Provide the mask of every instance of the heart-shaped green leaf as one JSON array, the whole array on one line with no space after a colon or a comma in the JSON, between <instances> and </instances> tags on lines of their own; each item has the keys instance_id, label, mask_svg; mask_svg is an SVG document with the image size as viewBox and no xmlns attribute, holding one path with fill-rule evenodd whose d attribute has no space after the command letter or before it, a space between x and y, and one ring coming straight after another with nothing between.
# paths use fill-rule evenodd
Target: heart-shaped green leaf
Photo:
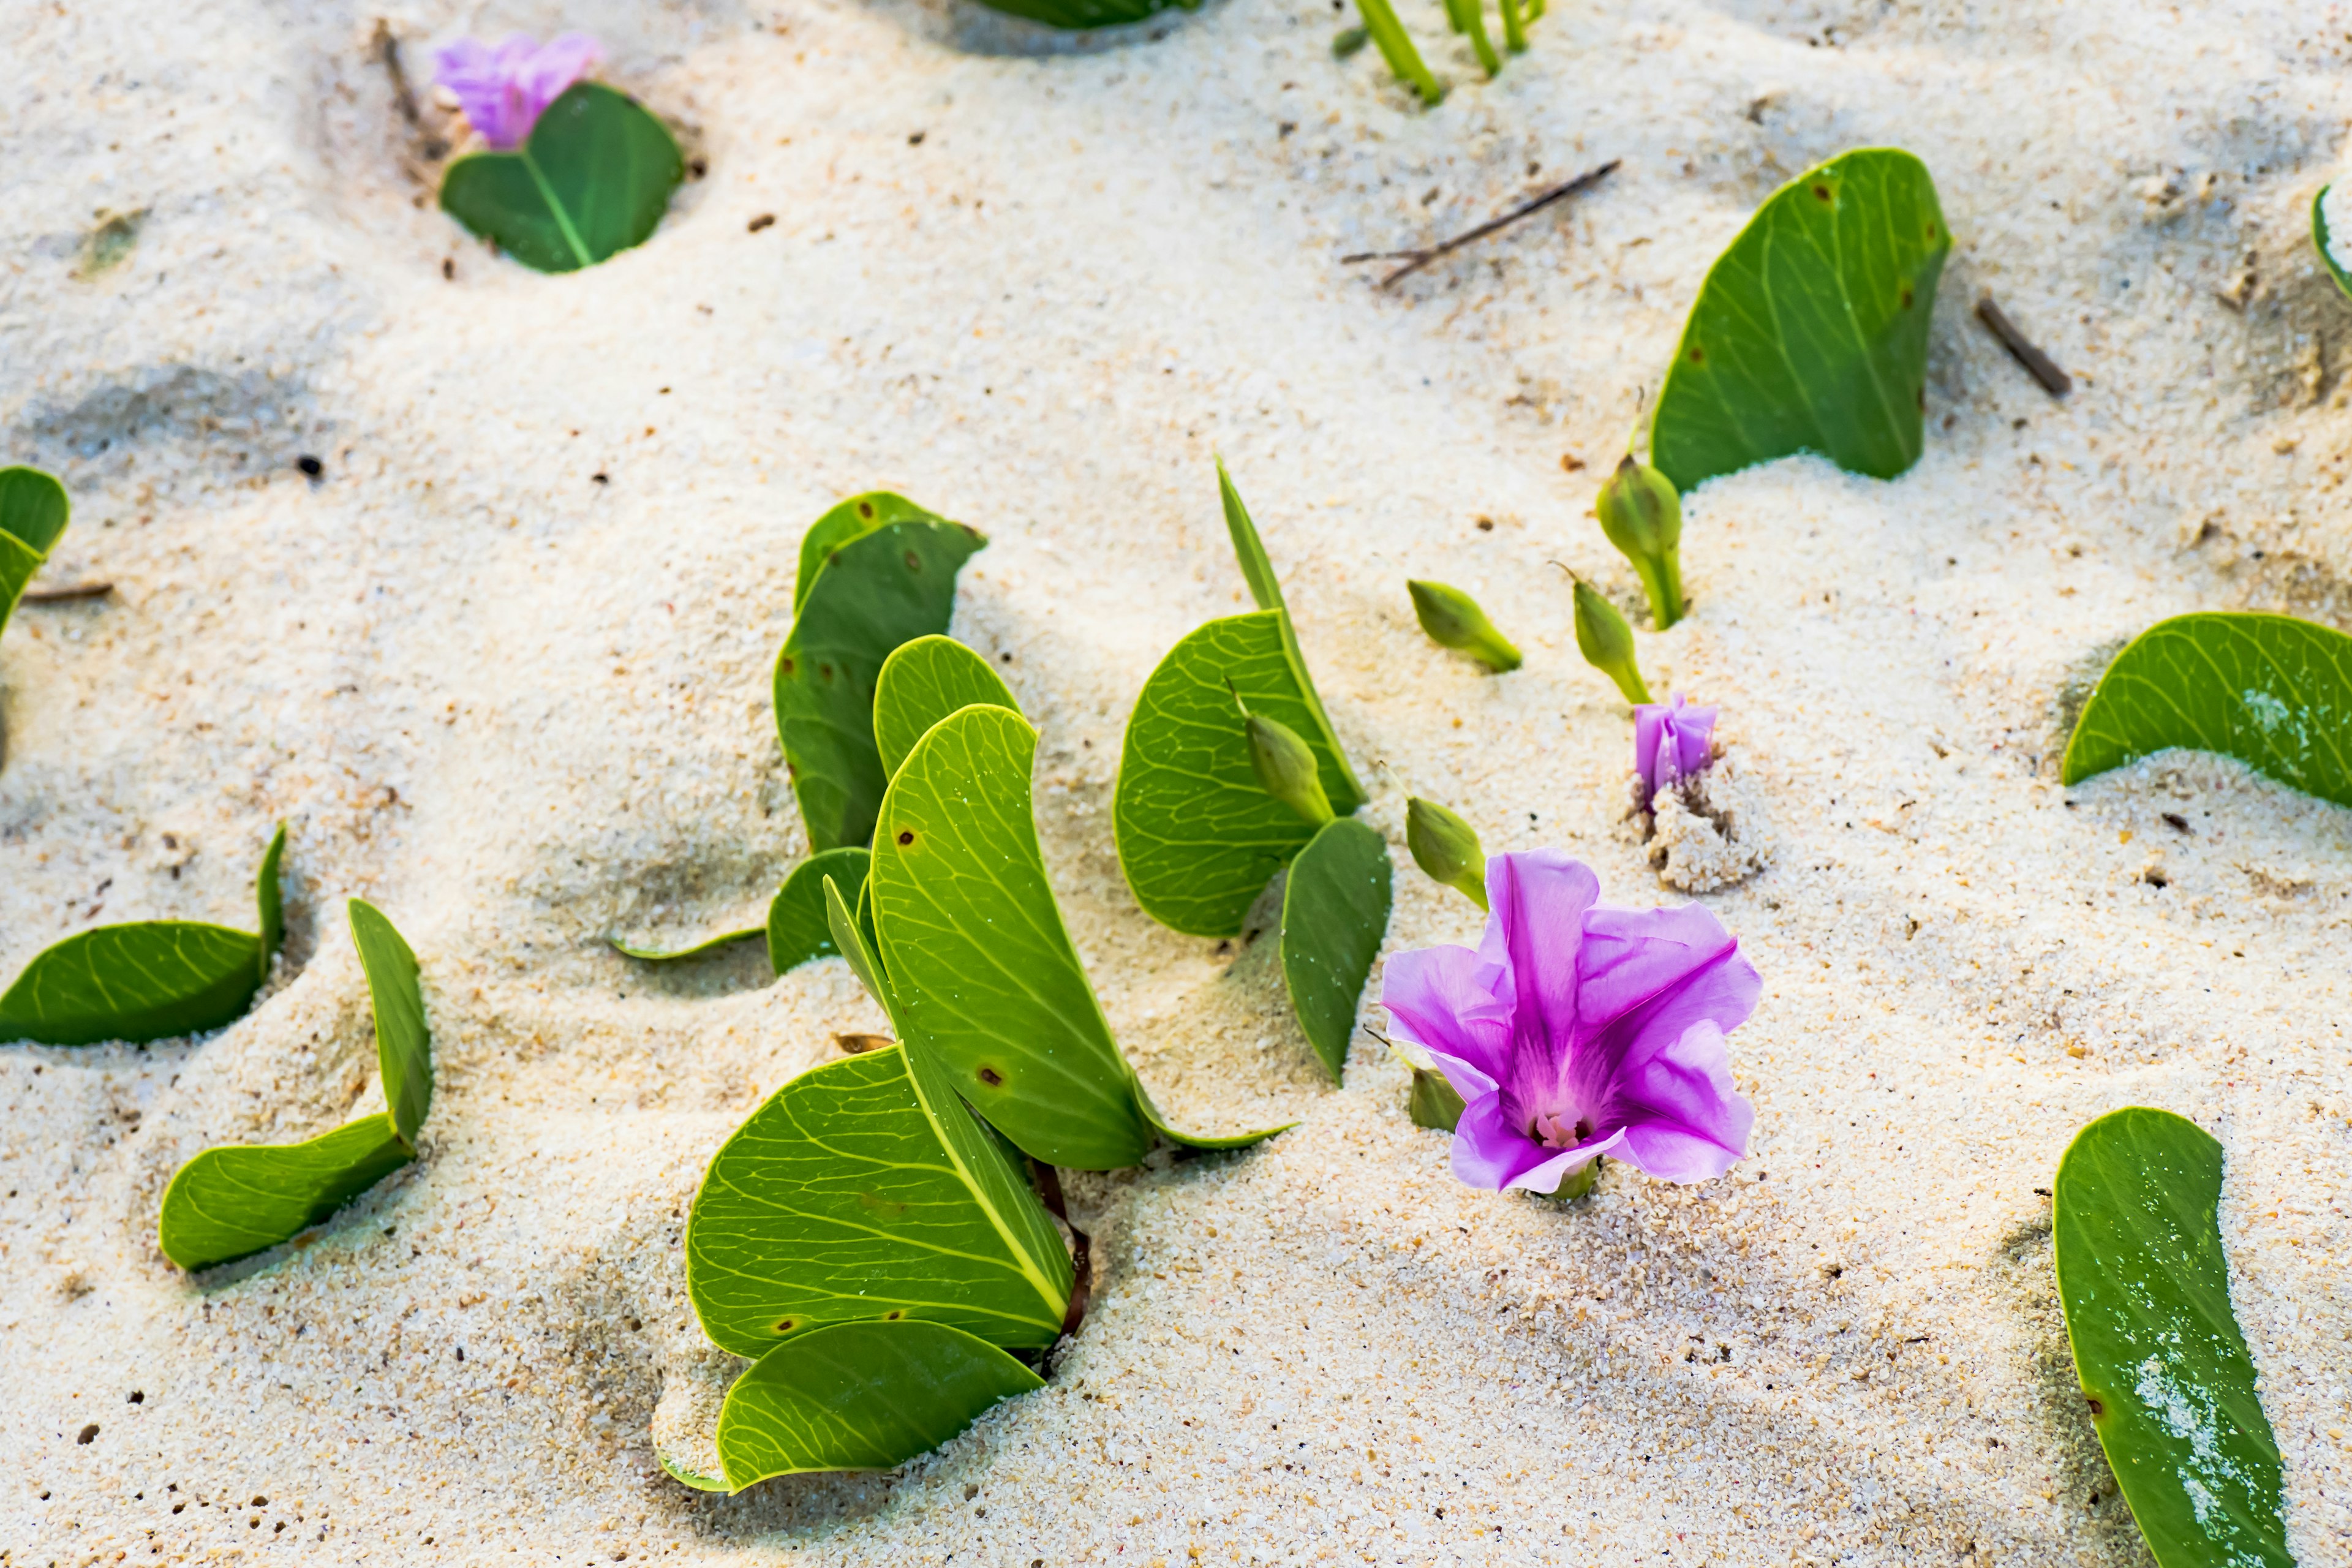
<instances>
[{"instance_id":1,"label":"heart-shaped green leaf","mask_svg":"<svg viewBox=\"0 0 2352 1568\"><path fill-rule=\"evenodd\" d=\"M1236 693L1249 710L1284 724L1303 738L1316 755L1317 772L1334 812L1345 817L1364 800L1286 643L1285 610L1269 609L1209 622L1181 639L1146 681L1128 725L1114 799L1114 832L1123 872L1140 906L1157 921L1186 934L1233 938L1267 880L1313 837L1315 827L1268 795L1253 768L1244 718L1235 706Z\"/></svg>"},{"instance_id":2,"label":"heart-shaped green leaf","mask_svg":"<svg viewBox=\"0 0 2352 1568\"><path fill-rule=\"evenodd\" d=\"M2283 1480L2279 1450L2256 1394L2255 1369L2231 1307L2227 1266L2218 1223L2223 1152L2219 1142L2190 1121L2167 1111L2136 1106L2113 1112L2085 1126L2064 1154L2053 1184L2055 1273L2077 1372L2101 1445L2151 1552L2161 1568L2292 1568L2283 1521Z\"/></svg>"},{"instance_id":3,"label":"heart-shaped green leaf","mask_svg":"<svg viewBox=\"0 0 2352 1568\"><path fill-rule=\"evenodd\" d=\"M903 642L945 631L952 611L957 574L964 562L986 542L976 531L928 515L881 524L830 550L807 591L775 666L774 698L782 744L812 844L817 850L866 843L888 778L875 742L872 713L881 664Z\"/></svg>"},{"instance_id":4,"label":"heart-shaped green leaf","mask_svg":"<svg viewBox=\"0 0 2352 1568\"><path fill-rule=\"evenodd\" d=\"M950 1440L1000 1401L1043 1387L1043 1379L1000 1349L945 1323L907 1321L840 1323L785 1342L765 1354L731 1386L720 1415L716 1440L730 1487L737 1491L772 1476L814 1471L890 1469Z\"/></svg>"},{"instance_id":5,"label":"heart-shaped green leaf","mask_svg":"<svg viewBox=\"0 0 2352 1568\"><path fill-rule=\"evenodd\" d=\"M966 706L987 703L1021 713L1019 702L984 658L962 644L942 635L931 635L905 643L887 656L878 675L873 714L877 746L886 774L894 774L904 757L933 725Z\"/></svg>"},{"instance_id":6,"label":"heart-shaped green leaf","mask_svg":"<svg viewBox=\"0 0 2352 1568\"><path fill-rule=\"evenodd\" d=\"M656 229L685 171L677 143L658 119L625 95L597 83L579 81L545 109L522 146L511 152L478 152L457 159L444 174L441 206L472 233L497 245L523 264L543 272L564 272L588 267L640 244Z\"/></svg>"},{"instance_id":7,"label":"heart-shaped green leaf","mask_svg":"<svg viewBox=\"0 0 2352 1568\"><path fill-rule=\"evenodd\" d=\"M385 1113L361 1119L304 1143L269 1146L230 1145L205 1150L181 1167L166 1190L159 1218L159 1243L165 1255L184 1268L195 1272L268 1249L319 1224L415 1157Z\"/></svg>"},{"instance_id":8,"label":"heart-shaped green leaf","mask_svg":"<svg viewBox=\"0 0 2352 1568\"><path fill-rule=\"evenodd\" d=\"M882 527L903 521L947 521L896 492L872 491L850 497L828 510L804 532L799 553L793 611L798 616L822 571L843 546Z\"/></svg>"},{"instance_id":9,"label":"heart-shaped green leaf","mask_svg":"<svg viewBox=\"0 0 2352 1568\"><path fill-rule=\"evenodd\" d=\"M1387 929L1392 901L1392 868L1385 840L1374 827L1351 818L1339 818L1325 824L1291 863L1282 901L1280 961L1296 1016L1335 1081L1341 1079L1363 988Z\"/></svg>"},{"instance_id":10,"label":"heart-shaped green leaf","mask_svg":"<svg viewBox=\"0 0 2352 1568\"><path fill-rule=\"evenodd\" d=\"M384 915L365 900L352 899L346 904L351 934L361 959L370 990L384 1096L397 1133L413 1144L429 1111L433 1087L430 1039L424 1014L418 965L413 951Z\"/></svg>"},{"instance_id":11,"label":"heart-shaped green leaf","mask_svg":"<svg viewBox=\"0 0 2352 1568\"><path fill-rule=\"evenodd\" d=\"M2332 189L2332 185L2322 188L2314 198L2312 212L2312 228L2315 247L2325 268L2340 289L2348 297L2352 297L2352 271L2340 262L2332 246L2331 234L2325 209L2325 205ZM2352 257L2352 237L2347 237L2347 257Z\"/></svg>"},{"instance_id":12,"label":"heart-shaped green leaf","mask_svg":"<svg viewBox=\"0 0 2352 1568\"><path fill-rule=\"evenodd\" d=\"M1794 179L1771 195L1709 270L1659 394L1651 435L1652 460L1684 495L1709 478L1799 452L1817 452L1851 472L1888 479L1908 469L1922 453L1926 354L1932 305L1950 241L1929 173L1916 156L1895 149L1866 148L1845 153Z\"/></svg>"},{"instance_id":13,"label":"heart-shaped green leaf","mask_svg":"<svg viewBox=\"0 0 2352 1568\"><path fill-rule=\"evenodd\" d=\"M1150 1145L1150 1130L1137 1107L1133 1075L1118 1050L1064 925L1047 879L1032 817L1031 771L1037 736L1024 719L1003 707L967 707L931 729L905 758L884 799L868 884L880 952L904 1037L944 1065L958 1092L1024 1152L1048 1164L1102 1171L1136 1163Z\"/></svg>"},{"instance_id":14,"label":"heart-shaped green leaf","mask_svg":"<svg viewBox=\"0 0 2352 1568\"><path fill-rule=\"evenodd\" d=\"M2070 784L2168 748L2181 747L2226 754L2287 785L2342 805L2352 805L2352 637L2310 622L2269 614L2204 612L2170 618L2140 634L2109 666L2085 705L2065 754L2061 779Z\"/></svg>"},{"instance_id":15,"label":"heart-shaped green leaf","mask_svg":"<svg viewBox=\"0 0 2352 1568\"><path fill-rule=\"evenodd\" d=\"M832 955L840 951L832 935L824 892L825 879L832 878L849 898L855 899L863 889L870 863L869 852L861 845L822 851L793 868L772 902L766 929L771 963L779 975L814 959Z\"/></svg>"},{"instance_id":16,"label":"heart-shaped green leaf","mask_svg":"<svg viewBox=\"0 0 2352 1568\"><path fill-rule=\"evenodd\" d=\"M903 1047L888 1047L817 1067L787 1083L729 1139L711 1162L689 1216L685 1240L688 1291L706 1334L726 1350L758 1358L781 1340L832 1322L913 1320L950 1323L998 1345L1045 1348L1060 1335L1073 1280L1072 1264L1051 1217L997 1142L955 1096L941 1071Z\"/></svg>"},{"instance_id":17,"label":"heart-shaped green leaf","mask_svg":"<svg viewBox=\"0 0 2352 1568\"><path fill-rule=\"evenodd\" d=\"M69 504L64 489L55 478L39 469L21 466L0 468L0 632L4 630L22 593L41 568L68 522Z\"/></svg>"}]
</instances>

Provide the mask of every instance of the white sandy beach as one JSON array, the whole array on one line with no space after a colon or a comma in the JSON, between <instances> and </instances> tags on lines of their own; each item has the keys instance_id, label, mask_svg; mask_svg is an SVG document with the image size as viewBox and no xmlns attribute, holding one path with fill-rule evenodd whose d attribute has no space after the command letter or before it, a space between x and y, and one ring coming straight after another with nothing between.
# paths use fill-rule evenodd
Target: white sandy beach
<instances>
[{"instance_id":1,"label":"white sandy beach","mask_svg":"<svg viewBox=\"0 0 2352 1568\"><path fill-rule=\"evenodd\" d=\"M2055 778L2069 710L2123 637L2188 608L2284 608L2352 631L2352 312L2311 253L2306 212L2352 121L2352 5L1555 0L1528 54L1486 83L1425 0L1403 9L1454 94L1422 112L1368 52L1335 62L1329 0L1236 0L1082 42L938 0L360 6L47 0L0 15L0 458L58 471L76 512L43 583L112 582L110 598L20 608L0 641L0 979L89 922L173 916L242 924L270 826L289 823L289 948L254 1011L215 1037L143 1047L0 1049L0 1563L322 1563L2005 1564L2147 1563L2079 1404L2052 1275L2048 1186L2073 1132L2116 1105L2168 1106L2221 1138L2232 1291L2284 1459L2290 1542L2304 1568L2352 1563L2352 816L2211 758L2166 757L2068 791ZM1388 951L1475 939L1477 912L1403 856L1406 792L1451 804L1498 850L1556 845L1591 863L1612 903L1675 902L1622 821L1632 726L1613 687L1576 656L1562 562L1638 600L1589 513L1710 262L1776 184L1845 147L1888 142L1925 159L1957 239L1937 307L1925 459L1886 484L1800 458L1714 482L1685 500L1690 620L1641 641L1650 682L1722 705L1721 738L1769 816L1769 868L1705 898L1765 977L1730 1052L1759 1117L1750 1157L1721 1182L1677 1189L1617 1166L1575 1207L1465 1189L1405 1111L1405 1073L1365 1034L1336 1090L1291 1019L1264 945L1234 958L1151 923L1119 877L1109 801L1127 709L1159 656L1200 620L1244 608L1211 466L1222 452L1266 537L1317 679L1400 864ZM1301 1125L1261 1148L1076 1181L1073 1215L1097 1239L1094 1307L1051 1382L905 1470L692 1493L657 1468L653 1430L688 1441L740 1363L707 1346L686 1300L679 1230L705 1163L756 1103L881 1016L838 960L770 980L755 944L690 969L648 971L604 950L746 925L805 846L768 697L803 529L844 494L891 488L991 537L962 574L954 633L995 659L1039 729L1038 825L1067 917L1120 1038L1170 1112L1196 1126ZM383 15L420 79L448 37L583 28L707 164L648 245L579 275L544 278L489 255L435 208L369 40ZM379 903L421 955L439 1084L421 1161L299 1245L192 1283L154 1245L163 1184L207 1143L305 1138L379 1104L364 989L340 911L351 894ZM1383 294L1342 254L1428 243L1611 157L1607 183ZM1471 590L1528 657L1502 678L1432 647L1412 619L1408 575ZM2063 403L2032 383L1969 313L1985 289L2076 378ZM108 214L145 213L128 257L93 275L82 237Z\"/></svg>"}]
</instances>

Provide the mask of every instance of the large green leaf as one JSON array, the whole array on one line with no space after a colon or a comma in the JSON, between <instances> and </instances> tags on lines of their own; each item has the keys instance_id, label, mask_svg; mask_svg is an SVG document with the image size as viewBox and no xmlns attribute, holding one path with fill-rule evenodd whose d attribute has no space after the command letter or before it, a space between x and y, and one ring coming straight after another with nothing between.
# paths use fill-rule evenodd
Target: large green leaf
<instances>
[{"instance_id":1,"label":"large green leaf","mask_svg":"<svg viewBox=\"0 0 2352 1568\"><path fill-rule=\"evenodd\" d=\"M967 707L931 729L907 756L884 799L868 884L879 947L903 1037L947 1067L956 1090L1024 1152L1045 1163L1100 1171L1136 1163L1150 1145L1150 1129L1137 1105L1133 1074L1121 1057L1063 922L1046 876L1032 817L1031 770L1037 737L1024 719L1003 707Z\"/></svg>"},{"instance_id":2,"label":"large green leaf","mask_svg":"<svg viewBox=\"0 0 2352 1568\"><path fill-rule=\"evenodd\" d=\"M1363 987L1385 935L1392 901L1392 868L1385 840L1375 828L1351 818L1337 818L1324 825L1292 862L1286 880L1281 915L1280 958L1294 1011L1305 1033L1336 1081L1341 1079Z\"/></svg>"},{"instance_id":3,"label":"large green leaf","mask_svg":"<svg viewBox=\"0 0 2352 1568\"><path fill-rule=\"evenodd\" d=\"M766 932L772 966L779 975L813 959L833 955L840 951L831 933L824 891L824 880L830 876L853 898L863 887L870 863L869 852L861 845L822 851L794 868L785 879L771 904Z\"/></svg>"},{"instance_id":4,"label":"large green leaf","mask_svg":"<svg viewBox=\"0 0 2352 1568\"><path fill-rule=\"evenodd\" d=\"M950 1441L999 1401L1042 1387L1044 1380L1000 1349L947 1324L907 1320L836 1324L785 1342L765 1354L730 1387L720 1415L716 1440L729 1484L736 1491L772 1476L811 1471L889 1469Z\"/></svg>"},{"instance_id":5,"label":"large green leaf","mask_svg":"<svg viewBox=\"0 0 2352 1568\"><path fill-rule=\"evenodd\" d=\"M2173 746L2220 752L2294 788L2340 805L2352 805L2352 637L2309 622L2269 614L2206 612L2168 618L2140 635L2109 665L2084 710L2065 754L2061 778L2068 784Z\"/></svg>"},{"instance_id":6,"label":"large green leaf","mask_svg":"<svg viewBox=\"0 0 2352 1568\"><path fill-rule=\"evenodd\" d=\"M685 170L678 145L658 119L624 94L594 82L579 82L568 89L543 111L522 146L511 152L478 152L455 160L443 178L441 206L467 228L538 271L563 272L591 266L643 242L656 227Z\"/></svg>"},{"instance_id":7,"label":"large green leaf","mask_svg":"<svg viewBox=\"0 0 2352 1568\"><path fill-rule=\"evenodd\" d=\"M256 936L214 924L186 921L142 921L98 927L66 939L37 954L0 999L0 1040L26 1039L54 1046L77 1046L112 1040L147 1042L215 1029L241 1016L259 984Z\"/></svg>"},{"instance_id":8,"label":"large green leaf","mask_svg":"<svg viewBox=\"0 0 2352 1568\"><path fill-rule=\"evenodd\" d=\"M363 900L352 899L347 906L351 934L365 972L370 992L384 1096L397 1132L412 1145L429 1111L434 1084L430 1038L424 1014L418 965L413 951L385 916Z\"/></svg>"},{"instance_id":9,"label":"large green leaf","mask_svg":"<svg viewBox=\"0 0 2352 1568\"><path fill-rule=\"evenodd\" d=\"M1054 1223L1020 1173L927 1058L895 1046L826 1063L788 1082L730 1138L711 1162L691 1210L685 1238L688 1289L706 1334L726 1350L758 1358L782 1339L840 1321L920 1320L951 1324L998 1345L1045 1348L1059 1337L1072 1285L1073 1267Z\"/></svg>"},{"instance_id":10,"label":"large green leaf","mask_svg":"<svg viewBox=\"0 0 2352 1568\"><path fill-rule=\"evenodd\" d=\"M1253 768L1244 724L1234 700L1297 732L1316 752L1318 775L1336 814L1347 816L1363 798L1286 646L1284 610L1269 609L1209 622L1181 639L1146 681L1127 727L1114 802L1114 831L1123 873L1144 911L1175 930L1200 936L1237 937L1248 910L1270 878L1314 837L1314 826L1269 795Z\"/></svg>"},{"instance_id":11,"label":"large green leaf","mask_svg":"<svg viewBox=\"0 0 2352 1568\"><path fill-rule=\"evenodd\" d=\"M866 843L888 778L875 743L872 714L877 679L885 658L900 645L921 636L944 632L952 612L956 576L963 562L986 542L975 531L929 516L881 525L832 550L809 589L776 663L773 694L781 740L812 845L818 850Z\"/></svg>"},{"instance_id":12,"label":"large green leaf","mask_svg":"<svg viewBox=\"0 0 2352 1568\"><path fill-rule=\"evenodd\" d=\"M2080 1383L2103 1447L2148 1546L2161 1568L2291 1568L2282 1516L2283 1485L2279 1450L2256 1394L2255 1370L2231 1307L2227 1267L2217 1218L2222 1175L2221 1144L2191 1122L2167 1111L2135 1106L2113 1112L2085 1126L2067 1150L2053 1184L2057 1281Z\"/></svg>"},{"instance_id":13,"label":"large green leaf","mask_svg":"<svg viewBox=\"0 0 2352 1568\"><path fill-rule=\"evenodd\" d=\"M67 525L70 508L64 488L53 476L36 468L19 466L0 468L0 630L4 630L22 593L38 572Z\"/></svg>"},{"instance_id":14,"label":"large green leaf","mask_svg":"<svg viewBox=\"0 0 2352 1568\"><path fill-rule=\"evenodd\" d=\"M829 931L839 951L869 994L890 1018L893 1029L900 1029L897 1003L891 992L866 915L869 907L872 887L870 876L860 890L859 910L851 911L837 884L829 877L824 881Z\"/></svg>"},{"instance_id":15,"label":"large green leaf","mask_svg":"<svg viewBox=\"0 0 2352 1568\"><path fill-rule=\"evenodd\" d=\"M206 1268L276 1247L323 1220L415 1157L387 1115L380 1112L305 1142L275 1146L232 1145L205 1150L179 1168L165 1193L159 1219L159 1245L172 1261L191 1271Z\"/></svg>"},{"instance_id":16,"label":"large green leaf","mask_svg":"<svg viewBox=\"0 0 2352 1568\"><path fill-rule=\"evenodd\" d=\"M2347 297L2352 297L2352 273L2338 262L2336 252L2332 249L2330 230L2324 206L2333 185L2322 187L2314 198L2312 211L2312 226L2314 244L2325 268Z\"/></svg>"},{"instance_id":17,"label":"large green leaf","mask_svg":"<svg viewBox=\"0 0 2352 1568\"><path fill-rule=\"evenodd\" d=\"M1651 434L1653 462L1685 494L1705 479L1798 452L1817 452L1852 472L1887 479L1906 471L1921 455L1927 343L1936 290L1951 242L1928 172L1916 156L1895 149L1866 148L1845 153L1794 179L1770 196L1708 272L1660 391Z\"/></svg>"},{"instance_id":18,"label":"large green leaf","mask_svg":"<svg viewBox=\"0 0 2352 1568\"><path fill-rule=\"evenodd\" d=\"M805 531L800 549L794 588L793 613L798 616L824 567L842 546L877 529L901 521L946 521L894 491L873 491L853 496L834 506Z\"/></svg>"},{"instance_id":19,"label":"large green leaf","mask_svg":"<svg viewBox=\"0 0 2352 1568\"><path fill-rule=\"evenodd\" d=\"M930 635L907 642L888 655L878 676L873 712L875 739L886 775L895 773L907 753L934 724L963 708L976 703L993 705L1019 713L1022 708L1003 681L979 654L945 635Z\"/></svg>"}]
</instances>

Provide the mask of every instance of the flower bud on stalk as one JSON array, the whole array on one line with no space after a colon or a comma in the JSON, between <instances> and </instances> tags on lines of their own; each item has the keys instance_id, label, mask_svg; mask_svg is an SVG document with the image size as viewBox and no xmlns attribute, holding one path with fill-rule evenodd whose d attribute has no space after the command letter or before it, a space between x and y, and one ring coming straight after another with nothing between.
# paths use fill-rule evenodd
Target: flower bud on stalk
<instances>
[{"instance_id":1,"label":"flower bud on stalk","mask_svg":"<svg viewBox=\"0 0 2352 1568\"><path fill-rule=\"evenodd\" d=\"M1416 795L1409 797L1406 828L1408 846L1415 863L1436 882L1454 888L1484 910L1490 907L1485 887L1486 858L1477 835L1464 819L1445 807Z\"/></svg>"},{"instance_id":2,"label":"flower bud on stalk","mask_svg":"<svg viewBox=\"0 0 2352 1568\"><path fill-rule=\"evenodd\" d=\"M1669 627L1684 616L1685 608L1678 558L1681 516L1678 494L1672 483L1656 468L1639 463L1629 454L1603 486L1596 501L1596 513L1605 536L1630 562L1643 581L1658 630Z\"/></svg>"},{"instance_id":3,"label":"flower bud on stalk","mask_svg":"<svg viewBox=\"0 0 2352 1568\"><path fill-rule=\"evenodd\" d=\"M1651 700L1637 665L1632 630L1621 613L1589 583L1578 577L1573 584L1575 635L1580 651L1590 664L1610 676L1631 704L1645 704Z\"/></svg>"},{"instance_id":4,"label":"flower bud on stalk","mask_svg":"<svg viewBox=\"0 0 2352 1568\"><path fill-rule=\"evenodd\" d=\"M1266 793L1317 827L1331 821L1335 815L1320 780L1317 763L1312 751L1297 732L1274 719L1244 711L1254 772Z\"/></svg>"},{"instance_id":5,"label":"flower bud on stalk","mask_svg":"<svg viewBox=\"0 0 2352 1568\"><path fill-rule=\"evenodd\" d=\"M1420 624L1426 634L1442 647L1466 652L1496 673L1517 669L1523 662L1521 654L1493 625L1485 613L1466 594L1444 584L1410 580L1407 584Z\"/></svg>"}]
</instances>

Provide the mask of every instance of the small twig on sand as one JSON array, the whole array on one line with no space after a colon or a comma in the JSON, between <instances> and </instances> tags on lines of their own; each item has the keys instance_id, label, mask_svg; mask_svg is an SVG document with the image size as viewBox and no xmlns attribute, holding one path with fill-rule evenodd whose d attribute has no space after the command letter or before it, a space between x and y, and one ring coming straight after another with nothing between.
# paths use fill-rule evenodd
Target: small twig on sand
<instances>
[{"instance_id":1,"label":"small twig on sand","mask_svg":"<svg viewBox=\"0 0 2352 1568\"><path fill-rule=\"evenodd\" d=\"M1591 186L1616 170L1622 160L1613 160L1550 189L1496 218L1428 249L1351 254L1339 258L1344 265L1381 259L1406 259L1408 264L1381 279L1377 287L1384 290L1406 277L1454 251L1489 236L1550 205Z\"/></svg>"},{"instance_id":2,"label":"small twig on sand","mask_svg":"<svg viewBox=\"0 0 2352 1568\"><path fill-rule=\"evenodd\" d=\"M396 105L407 123L414 128L420 127L420 112L416 99L401 61L397 41L387 21L378 17L372 42L376 53L390 79Z\"/></svg>"},{"instance_id":3,"label":"small twig on sand","mask_svg":"<svg viewBox=\"0 0 2352 1568\"><path fill-rule=\"evenodd\" d=\"M1976 312L2012 356L2053 397L2064 396L2071 389L2071 377L2022 333L2000 310L1989 291L1979 297Z\"/></svg>"},{"instance_id":4,"label":"small twig on sand","mask_svg":"<svg viewBox=\"0 0 2352 1568\"><path fill-rule=\"evenodd\" d=\"M20 597L20 603L30 605L65 603L102 597L111 594L115 587L110 581L72 584L51 588L27 589Z\"/></svg>"}]
</instances>

